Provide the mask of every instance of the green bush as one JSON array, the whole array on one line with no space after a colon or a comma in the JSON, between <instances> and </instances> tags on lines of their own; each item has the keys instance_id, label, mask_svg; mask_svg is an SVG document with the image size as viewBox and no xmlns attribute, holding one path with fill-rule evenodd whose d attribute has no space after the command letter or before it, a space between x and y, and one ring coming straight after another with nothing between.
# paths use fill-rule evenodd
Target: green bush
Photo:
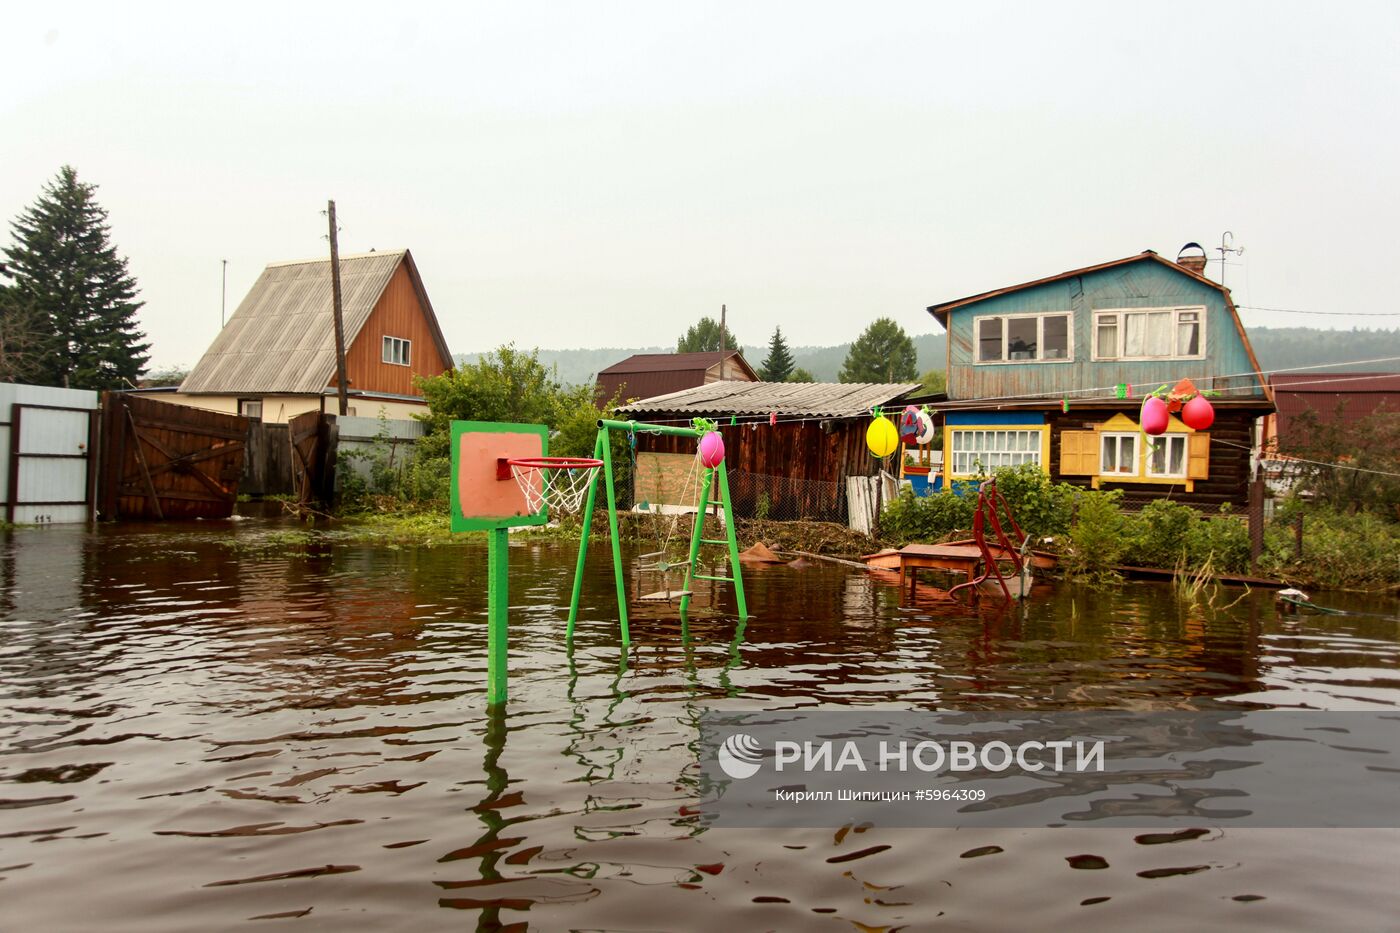
<instances>
[{"instance_id":1,"label":"green bush","mask_svg":"<svg viewBox=\"0 0 1400 933\"><path fill-rule=\"evenodd\" d=\"M1185 549L1188 563L1192 568L1204 566L1208 561L1217 573L1244 573L1250 569L1250 555L1251 547L1248 523L1244 518L1233 515L1230 505L1221 505L1220 515L1212 517L1200 517L1188 530Z\"/></svg>"},{"instance_id":2,"label":"green bush","mask_svg":"<svg viewBox=\"0 0 1400 933\"><path fill-rule=\"evenodd\" d=\"M937 542L956 530L971 530L976 500L975 495L966 495L953 492L943 492L921 497L915 495L911 489L902 489L898 498L889 503L881 515L881 532L884 537L902 542Z\"/></svg>"},{"instance_id":3,"label":"green bush","mask_svg":"<svg viewBox=\"0 0 1400 933\"><path fill-rule=\"evenodd\" d=\"M1105 491L1081 491L1069 533L1070 547L1062 562L1067 575L1102 579L1115 575L1114 567L1119 564L1128 545L1126 520L1118 505L1123 495L1121 490Z\"/></svg>"},{"instance_id":4,"label":"green bush","mask_svg":"<svg viewBox=\"0 0 1400 933\"><path fill-rule=\"evenodd\" d=\"M1174 568L1188 549L1188 540L1194 527L1201 519L1197 510L1177 502L1163 499L1151 501L1138 515L1127 518L1128 546L1124 554L1127 562L1137 566Z\"/></svg>"},{"instance_id":5,"label":"green bush","mask_svg":"<svg viewBox=\"0 0 1400 933\"><path fill-rule=\"evenodd\" d=\"M1348 514L1329 507L1289 501L1266 530L1261 568L1266 572L1291 581L1331 588L1358 589L1381 589L1400 585L1400 526L1367 512ZM1303 556L1300 561L1295 554L1295 521L1301 514L1304 524Z\"/></svg>"},{"instance_id":6,"label":"green bush","mask_svg":"<svg viewBox=\"0 0 1400 933\"><path fill-rule=\"evenodd\" d=\"M1037 540L1044 537L1061 537L1068 533L1071 526L1076 499L1082 490L1067 483L1052 484L1048 475L1036 465L1028 463L1019 466L999 469L995 474L997 488L1006 500L1018 525L1027 536Z\"/></svg>"}]
</instances>

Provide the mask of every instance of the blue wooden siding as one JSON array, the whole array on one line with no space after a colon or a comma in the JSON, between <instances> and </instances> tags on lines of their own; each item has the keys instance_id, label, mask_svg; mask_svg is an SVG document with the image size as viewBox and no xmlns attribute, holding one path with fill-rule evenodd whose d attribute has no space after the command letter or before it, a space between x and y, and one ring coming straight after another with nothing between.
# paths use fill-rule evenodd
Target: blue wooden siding
<instances>
[{"instance_id":1,"label":"blue wooden siding","mask_svg":"<svg viewBox=\"0 0 1400 933\"><path fill-rule=\"evenodd\" d=\"M1201 388L1213 388L1232 398L1263 398L1255 376L1222 378L1254 369L1220 291L1149 257L1140 261L1008 293L950 311L948 316L949 344L948 392L950 399L1045 397L1052 402L1058 395L1128 383L1147 391L1189 376ZM1118 362L1093 360L1093 313L1101 310L1186 306L1204 306L1206 359ZM980 317L1046 312L1071 312L1073 360L1066 362L1012 362L1000 364L975 364L975 321Z\"/></svg>"},{"instance_id":2,"label":"blue wooden siding","mask_svg":"<svg viewBox=\"0 0 1400 933\"><path fill-rule=\"evenodd\" d=\"M1006 412L988 411L982 412L966 411L964 412L948 412L945 416L945 423L950 426L969 425L1041 425L1045 423L1045 415L1041 412Z\"/></svg>"}]
</instances>

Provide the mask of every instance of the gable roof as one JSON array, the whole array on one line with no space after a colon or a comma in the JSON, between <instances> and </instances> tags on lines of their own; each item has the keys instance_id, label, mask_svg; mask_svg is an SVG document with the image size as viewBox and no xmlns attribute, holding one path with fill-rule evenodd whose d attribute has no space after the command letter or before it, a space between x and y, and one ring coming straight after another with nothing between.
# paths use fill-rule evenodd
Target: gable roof
<instances>
[{"instance_id":1,"label":"gable roof","mask_svg":"<svg viewBox=\"0 0 1400 933\"><path fill-rule=\"evenodd\" d=\"M1040 286L1062 280L1142 261L1155 261L1223 293L1228 297L1229 292L1223 286L1176 263L1165 259L1152 250L1145 250L1140 254L1068 271L1020 284L1004 287L930 306L926 309L947 329L947 314L955 309L1002 295Z\"/></svg>"},{"instance_id":2,"label":"gable roof","mask_svg":"<svg viewBox=\"0 0 1400 933\"><path fill-rule=\"evenodd\" d=\"M708 351L684 353L643 353L635 354L600 371L600 375L687 371L703 371L725 359L739 358L748 372L753 372L738 349L722 351Z\"/></svg>"},{"instance_id":3,"label":"gable roof","mask_svg":"<svg viewBox=\"0 0 1400 933\"><path fill-rule=\"evenodd\" d=\"M330 260L326 259L273 263L266 267L208 349L180 386L181 393L220 394L321 394L335 376L336 362ZM347 351L359 334L399 266L405 266L442 359L450 364L450 354L410 252L406 249L340 257L343 326Z\"/></svg>"},{"instance_id":4,"label":"gable roof","mask_svg":"<svg viewBox=\"0 0 1400 933\"><path fill-rule=\"evenodd\" d=\"M740 375L732 372L737 362L740 373L749 380L756 381L759 377L738 350L683 353L647 353L635 354L600 371L597 380L600 393L608 399L623 389L630 398L652 397L690 388L704 383L707 371L722 360L726 360L726 375Z\"/></svg>"},{"instance_id":5,"label":"gable roof","mask_svg":"<svg viewBox=\"0 0 1400 933\"><path fill-rule=\"evenodd\" d=\"M1226 309L1256 373L1261 372L1257 358L1233 302L1230 289L1178 263L1165 259L1150 248L1136 255L1063 272L1043 278L929 306L926 308L944 328L948 330L948 314L954 310L995 297L1125 265L1141 262L1155 262L1219 292L1223 297ZM1273 389L1266 380L1262 386L1266 398L1273 401Z\"/></svg>"},{"instance_id":6,"label":"gable roof","mask_svg":"<svg viewBox=\"0 0 1400 933\"><path fill-rule=\"evenodd\" d=\"M775 412L781 416L803 416L844 418L865 417L873 406L888 404L919 388L918 383L878 384L856 383L778 383L723 380L653 398L644 399L616 409L619 414L674 413L689 415L766 415Z\"/></svg>"}]
</instances>

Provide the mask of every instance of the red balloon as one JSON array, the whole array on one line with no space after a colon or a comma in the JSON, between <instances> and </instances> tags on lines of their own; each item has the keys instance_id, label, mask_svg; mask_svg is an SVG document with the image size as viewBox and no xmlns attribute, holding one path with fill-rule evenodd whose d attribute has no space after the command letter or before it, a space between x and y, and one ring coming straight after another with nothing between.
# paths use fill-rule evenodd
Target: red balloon
<instances>
[{"instance_id":1,"label":"red balloon","mask_svg":"<svg viewBox=\"0 0 1400 933\"><path fill-rule=\"evenodd\" d=\"M1194 430L1200 431L1209 428L1213 423L1215 417L1213 407L1209 400L1203 396L1198 395L1185 404L1182 413L1182 421Z\"/></svg>"},{"instance_id":2,"label":"red balloon","mask_svg":"<svg viewBox=\"0 0 1400 933\"><path fill-rule=\"evenodd\" d=\"M1151 436L1161 435L1165 432L1169 424L1169 415L1167 405L1160 397L1150 396L1144 400L1141 410L1140 423L1144 433Z\"/></svg>"}]
</instances>

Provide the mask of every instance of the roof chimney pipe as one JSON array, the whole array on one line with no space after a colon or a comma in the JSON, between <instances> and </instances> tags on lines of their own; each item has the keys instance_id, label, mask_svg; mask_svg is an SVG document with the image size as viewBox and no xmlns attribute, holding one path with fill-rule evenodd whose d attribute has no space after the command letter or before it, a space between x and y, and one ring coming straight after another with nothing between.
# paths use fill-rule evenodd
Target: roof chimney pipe
<instances>
[{"instance_id":1,"label":"roof chimney pipe","mask_svg":"<svg viewBox=\"0 0 1400 933\"><path fill-rule=\"evenodd\" d=\"M1176 261L1178 265L1200 276L1204 276L1207 262L1207 256L1203 247L1195 242L1188 242L1179 251Z\"/></svg>"}]
</instances>

